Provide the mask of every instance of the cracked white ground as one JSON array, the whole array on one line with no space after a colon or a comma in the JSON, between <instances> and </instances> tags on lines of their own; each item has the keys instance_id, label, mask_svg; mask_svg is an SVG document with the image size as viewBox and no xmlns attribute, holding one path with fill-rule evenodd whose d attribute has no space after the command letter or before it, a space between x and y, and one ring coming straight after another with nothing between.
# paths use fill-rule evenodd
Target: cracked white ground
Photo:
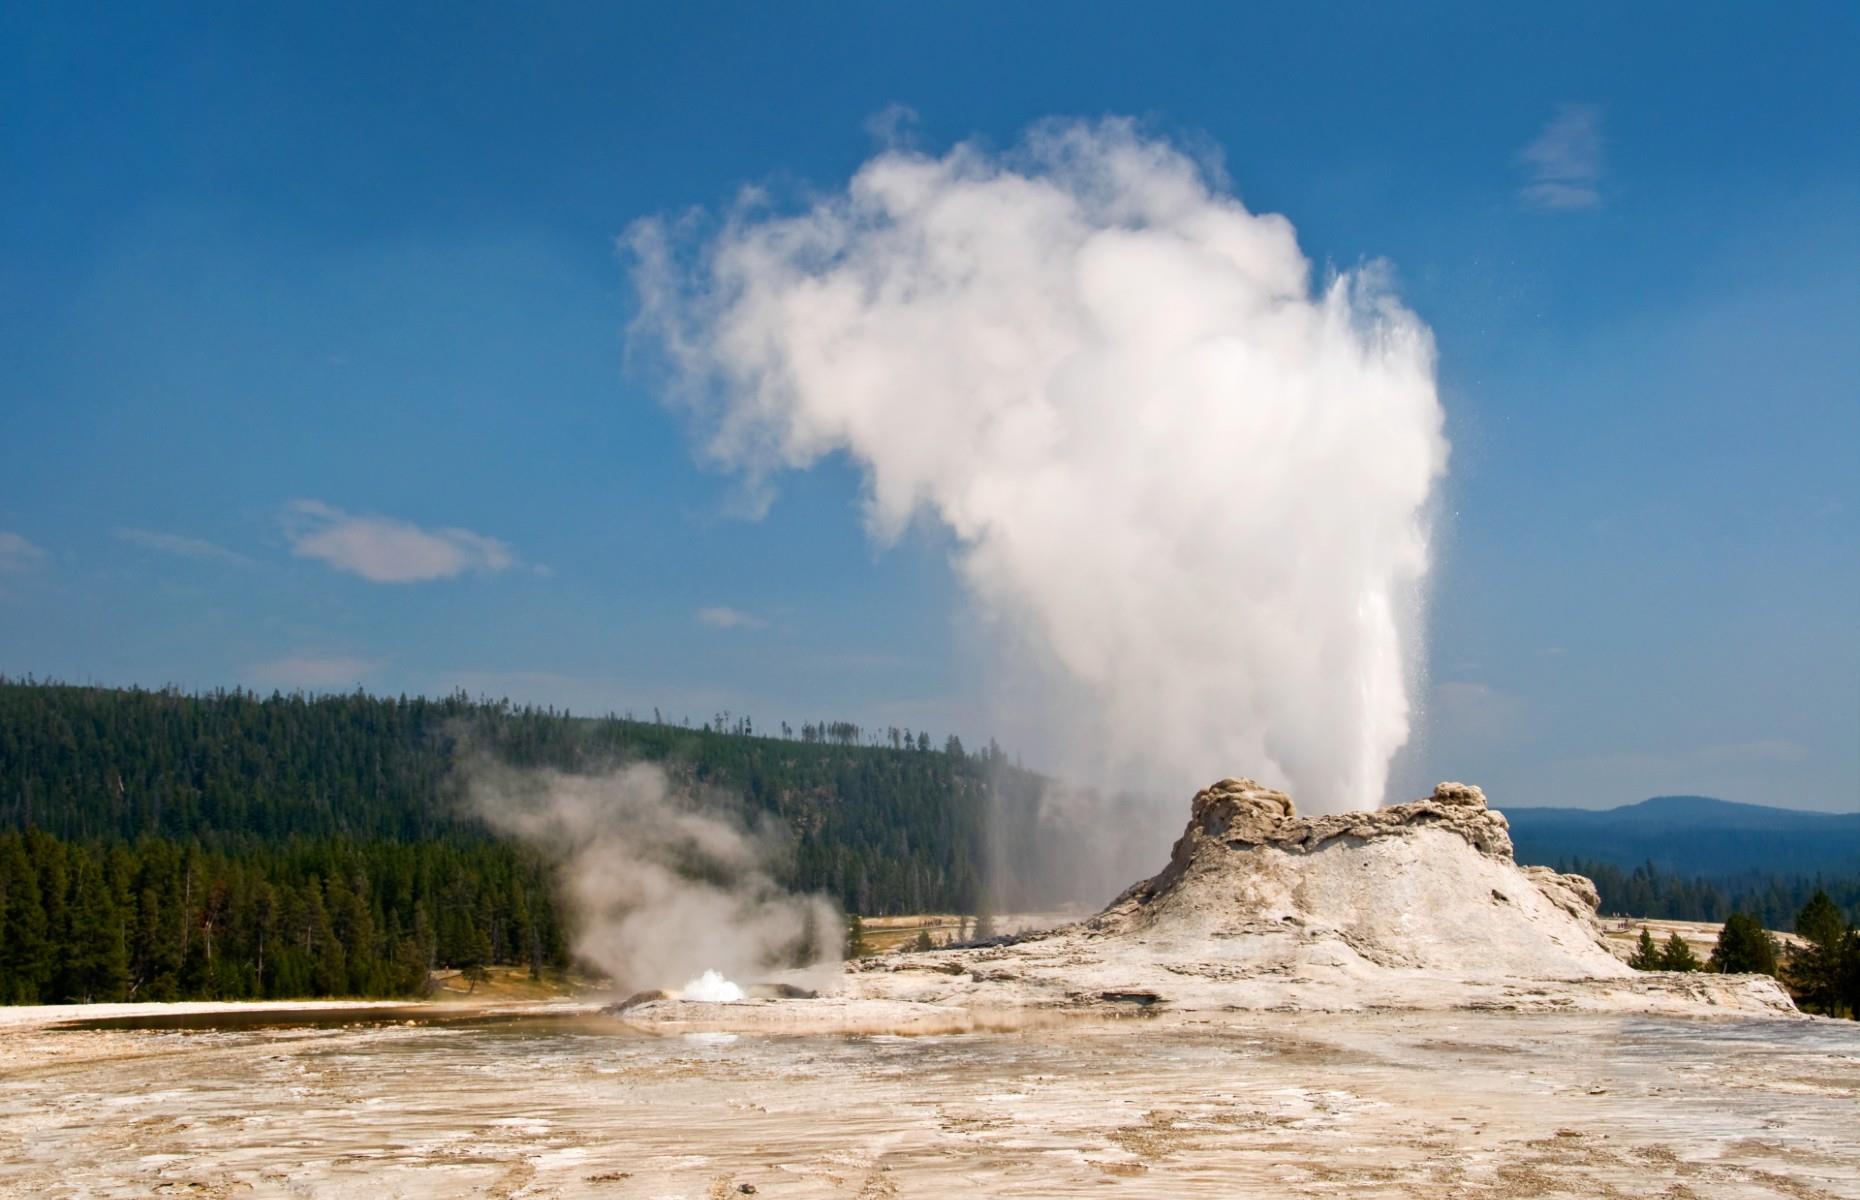
<instances>
[{"instance_id":1,"label":"cracked white ground","mask_svg":"<svg viewBox=\"0 0 1860 1200\"><path fill-rule=\"evenodd\" d=\"M0 1194L19 1197L114 1196L735 1196L746 1183L764 1197L985 1196L1860 1196L1860 1024L1804 1019L1673 1020L1590 1014L1403 1012L1061 1020L1024 1031L937 1037L648 1035L595 1014L404 1022L385 1013L271 1017L298 1025L172 1029L16 1027L0 1035Z\"/></svg>"}]
</instances>

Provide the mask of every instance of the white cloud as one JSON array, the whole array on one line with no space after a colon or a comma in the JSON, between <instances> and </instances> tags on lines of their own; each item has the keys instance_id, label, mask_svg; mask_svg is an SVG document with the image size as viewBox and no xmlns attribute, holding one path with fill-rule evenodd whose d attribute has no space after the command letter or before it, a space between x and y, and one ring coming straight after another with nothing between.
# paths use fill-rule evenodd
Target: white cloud
<instances>
[{"instance_id":1,"label":"white cloud","mask_svg":"<svg viewBox=\"0 0 1860 1200\"><path fill-rule=\"evenodd\" d=\"M1548 210L1573 210L1599 207L1603 201L1598 186L1603 173L1602 162L1601 108L1591 104L1563 104L1538 136L1519 152L1519 161L1527 168L1532 180L1521 189L1520 195L1526 206Z\"/></svg>"},{"instance_id":2,"label":"white cloud","mask_svg":"<svg viewBox=\"0 0 1860 1200\"><path fill-rule=\"evenodd\" d=\"M249 680L267 687L321 689L356 685L380 666L378 661L353 656L304 654L295 654L251 664L244 671Z\"/></svg>"},{"instance_id":3,"label":"white cloud","mask_svg":"<svg viewBox=\"0 0 1860 1200\"><path fill-rule=\"evenodd\" d=\"M210 541L189 536L122 526L113 532L119 540L148 549L187 558L249 565L251 560L245 556Z\"/></svg>"},{"instance_id":4,"label":"white cloud","mask_svg":"<svg viewBox=\"0 0 1860 1200\"><path fill-rule=\"evenodd\" d=\"M23 573L37 567L46 558L46 552L18 533L0 530L0 573Z\"/></svg>"},{"instance_id":5,"label":"white cloud","mask_svg":"<svg viewBox=\"0 0 1860 1200\"><path fill-rule=\"evenodd\" d=\"M497 572L519 564L507 542L465 529L452 527L429 530L404 520L375 516L354 516L317 500L299 500L287 507L285 521L294 556L314 559L373 582L402 583L454 578L468 571Z\"/></svg>"},{"instance_id":6,"label":"white cloud","mask_svg":"<svg viewBox=\"0 0 1860 1200\"><path fill-rule=\"evenodd\" d=\"M698 623L714 628L725 629L763 629L767 623L764 619L730 606L713 605L701 607L693 614Z\"/></svg>"}]
</instances>

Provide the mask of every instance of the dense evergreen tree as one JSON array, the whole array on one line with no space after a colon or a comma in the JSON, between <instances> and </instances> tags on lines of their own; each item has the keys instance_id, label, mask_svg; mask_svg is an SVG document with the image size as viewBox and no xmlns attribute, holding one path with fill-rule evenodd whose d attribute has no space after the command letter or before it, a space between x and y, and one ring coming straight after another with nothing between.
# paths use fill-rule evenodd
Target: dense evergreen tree
<instances>
[{"instance_id":1,"label":"dense evergreen tree","mask_svg":"<svg viewBox=\"0 0 1860 1200\"><path fill-rule=\"evenodd\" d=\"M1724 973L1759 973L1775 975L1778 969L1776 940L1755 917L1734 911L1726 919L1708 965L1712 970Z\"/></svg>"},{"instance_id":2,"label":"dense evergreen tree","mask_svg":"<svg viewBox=\"0 0 1860 1200\"><path fill-rule=\"evenodd\" d=\"M1677 932L1671 933L1664 944L1656 944L1650 931L1643 926L1633 954L1627 960L1628 965L1636 970L1691 972L1702 970L1703 965L1684 938Z\"/></svg>"},{"instance_id":3,"label":"dense evergreen tree","mask_svg":"<svg viewBox=\"0 0 1860 1200\"><path fill-rule=\"evenodd\" d=\"M1784 977L1791 991L1803 1007L1829 1015L1837 1015L1844 1008L1851 1008L1848 995L1848 977L1854 969L1852 959L1856 952L1856 933L1825 892L1818 891L1796 916L1795 931L1808 943L1790 953Z\"/></svg>"},{"instance_id":4,"label":"dense evergreen tree","mask_svg":"<svg viewBox=\"0 0 1860 1200\"><path fill-rule=\"evenodd\" d=\"M464 846L306 839L223 852L151 837L103 848L72 843L34 830L0 833L0 1002L17 1003L194 998L266 998L311 995L399 995L419 991L431 968L531 960L537 969L567 965L567 940L543 863L521 848L487 841ZM440 895L478 915L443 945L431 935L425 907ZM485 936L486 928L501 931L495 947Z\"/></svg>"},{"instance_id":5,"label":"dense evergreen tree","mask_svg":"<svg viewBox=\"0 0 1860 1200\"><path fill-rule=\"evenodd\" d=\"M1667 971L1692 972L1701 970L1702 965L1689 945L1678 932L1670 934L1659 955L1659 969Z\"/></svg>"},{"instance_id":6,"label":"dense evergreen tree","mask_svg":"<svg viewBox=\"0 0 1860 1200\"><path fill-rule=\"evenodd\" d=\"M1849 1016L1860 1021L1860 929L1849 931L1846 939L1841 976L1840 994Z\"/></svg>"}]
</instances>

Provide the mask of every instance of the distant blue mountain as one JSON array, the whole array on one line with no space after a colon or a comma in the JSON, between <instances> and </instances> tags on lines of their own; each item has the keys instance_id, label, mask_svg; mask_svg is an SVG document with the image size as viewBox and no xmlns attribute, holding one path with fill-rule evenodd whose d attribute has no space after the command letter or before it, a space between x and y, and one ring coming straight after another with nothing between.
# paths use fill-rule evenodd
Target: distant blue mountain
<instances>
[{"instance_id":1,"label":"distant blue mountain","mask_svg":"<svg viewBox=\"0 0 1860 1200\"><path fill-rule=\"evenodd\" d=\"M1611 863L1628 869L1650 861L1663 872L1688 877L1730 879L1751 874L1816 875L1851 878L1860 876L1860 813L1819 813L1731 802L1705 796L1662 796L1608 810L1502 807L1509 820L1519 862L1552 865L1577 860Z\"/></svg>"}]
</instances>

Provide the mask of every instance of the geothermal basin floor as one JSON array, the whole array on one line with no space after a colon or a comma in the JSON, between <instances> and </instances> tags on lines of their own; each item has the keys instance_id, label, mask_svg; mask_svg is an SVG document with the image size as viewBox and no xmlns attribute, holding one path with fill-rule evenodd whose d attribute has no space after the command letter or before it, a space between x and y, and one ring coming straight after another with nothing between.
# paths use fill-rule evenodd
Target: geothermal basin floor
<instances>
[{"instance_id":1,"label":"geothermal basin floor","mask_svg":"<svg viewBox=\"0 0 1860 1200\"><path fill-rule=\"evenodd\" d=\"M655 1036L598 1015L437 1018L399 1013L277 1014L247 1022L217 1015L202 1027L0 1028L0 1196L657 1197L782 1197L1005 1196L1860 1197L1860 1024L1814 1020L1681 1020L1504 1013L1232 1014L1210 1023L1163 1017L953 1036Z\"/></svg>"}]
</instances>

